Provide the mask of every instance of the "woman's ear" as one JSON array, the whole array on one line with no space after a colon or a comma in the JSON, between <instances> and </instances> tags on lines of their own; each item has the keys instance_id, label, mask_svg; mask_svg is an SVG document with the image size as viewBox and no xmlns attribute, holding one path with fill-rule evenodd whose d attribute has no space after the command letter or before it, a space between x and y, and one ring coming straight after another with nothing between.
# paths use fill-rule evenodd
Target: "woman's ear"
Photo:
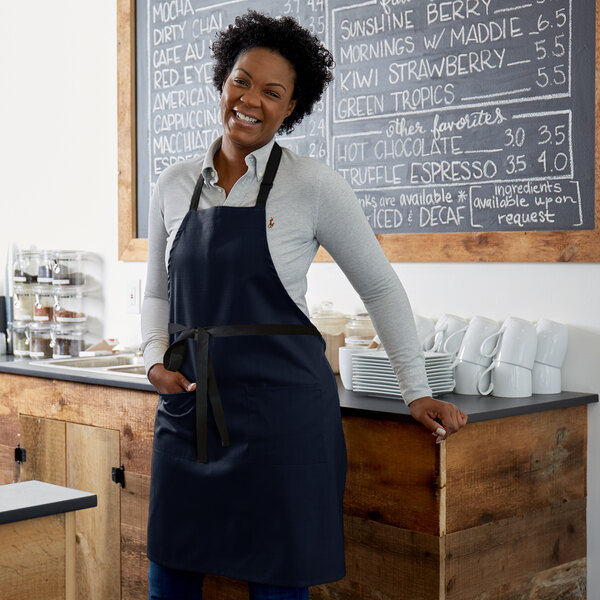
<instances>
[{"instance_id":1,"label":"woman's ear","mask_svg":"<svg viewBox=\"0 0 600 600\"><path fill-rule=\"evenodd\" d=\"M290 102L287 113L286 114L286 119L293 111L297 103L297 99L292 99Z\"/></svg>"}]
</instances>

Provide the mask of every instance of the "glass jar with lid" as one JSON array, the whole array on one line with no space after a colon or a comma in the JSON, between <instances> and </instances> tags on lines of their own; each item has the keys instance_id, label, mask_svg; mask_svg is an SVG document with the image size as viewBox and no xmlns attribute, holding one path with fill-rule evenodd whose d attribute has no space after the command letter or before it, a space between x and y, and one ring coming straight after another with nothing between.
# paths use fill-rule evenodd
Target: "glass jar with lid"
<instances>
[{"instance_id":1,"label":"glass jar with lid","mask_svg":"<svg viewBox=\"0 0 600 600\"><path fill-rule=\"evenodd\" d=\"M84 323L86 320L86 315L84 311L84 290L83 286L67 287L54 286L53 290L54 298L53 314L54 312L54 321L58 323Z\"/></svg>"},{"instance_id":2,"label":"glass jar with lid","mask_svg":"<svg viewBox=\"0 0 600 600\"><path fill-rule=\"evenodd\" d=\"M367 348L372 341L376 334L369 314L365 312L354 315L347 322L345 330L345 345L347 346L359 348Z\"/></svg>"},{"instance_id":3,"label":"glass jar with lid","mask_svg":"<svg viewBox=\"0 0 600 600\"><path fill-rule=\"evenodd\" d=\"M39 252L30 250L17 250L15 253L13 267L13 280L14 284L30 284L37 283L37 279L39 262L40 257Z\"/></svg>"},{"instance_id":4,"label":"glass jar with lid","mask_svg":"<svg viewBox=\"0 0 600 600\"><path fill-rule=\"evenodd\" d=\"M12 337L13 349L13 355L20 357L24 357L29 356L29 345L28 322L20 321L12 321L8 326Z\"/></svg>"},{"instance_id":5,"label":"glass jar with lid","mask_svg":"<svg viewBox=\"0 0 600 600\"><path fill-rule=\"evenodd\" d=\"M61 358L78 357L85 346L84 336L87 331L87 326L82 323L54 323L52 327L53 353L53 358Z\"/></svg>"},{"instance_id":6,"label":"glass jar with lid","mask_svg":"<svg viewBox=\"0 0 600 600\"><path fill-rule=\"evenodd\" d=\"M13 317L15 321L31 321L33 318L33 311L35 299L35 296L32 290L33 286L24 284L15 284L13 291L13 296L12 300L13 308Z\"/></svg>"},{"instance_id":7,"label":"glass jar with lid","mask_svg":"<svg viewBox=\"0 0 600 600\"><path fill-rule=\"evenodd\" d=\"M52 281L53 285L62 285L80 286L85 284L85 274L87 258L85 253L80 251L56 251L54 256L55 260L53 270L53 277Z\"/></svg>"},{"instance_id":8,"label":"glass jar with lid","mask_svg":"<svg viewBox=\"0 0 600 600\"><path fill-rule=\"evenodd\" d=\"M326 301L321 303L317 312L311 314L311 320L320 332L326 343L326 349L325 354L334 373L339 374L339 347L344 345L346 319L346 315L334 309L333 302Z\"/></svg>"},{"instance_id":9,"label":"glass jar with lid","mask_svg":"<svg viewBox=\"0 0 600 600\"><path fill-rule=\"evenodd\" d=\"M30 324L28 329L29 335L29 356L33 359L52 358L52 347L51 324L42 322L35 322Z\"/></svg>"},{"instance_id":10,"label":"glass jar with lid","mask_svg":"<svg viewBox=\"0 0 600 600\"><path fill-rule=\"evenodd\" d=\"M51 286L45 285L39 285L33 287L34 302L33 307L33 320L41 322L51 322L53 319L53 310L55 299Z\"/></svg>"},{"instance_id":11,"label":"glass jar with lid","mask_svg":"<svg viewBox=\"0 0 600 600\"><path fill-rule=\"evenodd\" d=\"M44 250L40 252L37 282L39 284L52 284L53 280L54 267L56 263L56 251L52 250Z\"/></svg>"}]
</instances>

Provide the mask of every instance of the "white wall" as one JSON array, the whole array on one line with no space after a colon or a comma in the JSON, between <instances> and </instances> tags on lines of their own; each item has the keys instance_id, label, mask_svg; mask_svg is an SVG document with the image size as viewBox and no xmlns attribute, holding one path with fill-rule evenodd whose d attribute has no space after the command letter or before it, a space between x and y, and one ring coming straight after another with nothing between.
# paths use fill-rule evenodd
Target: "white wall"
<instances>
[{"instance_id":1,"label":"white wall","mask_svg":"<svg viewBox=\"0 0 600 600\"><path fill-rule=\"evenodd\" d=\"M0 0L0 109L3 125L0 147L0 285L8 242L45 247L80 248L99 254L104 264L104 299L103 318L105 335L118 336L123 342L139 342L139 318L125 312L125 289L127 280L145 277L145 264L118 262L117 248L117 140L116 1L78 0L31 0L24 2ZM448 312L469 317L478 314L501 320L510 314L533 320L544 317L570 324L569 352L563 371L564 389L600 393L600 264L436 264L398 263L395 267L408 292L414 311L434 318ZM600 410L595 406L589 409L588 476L588 598L600 598L600 439ZM315 263L309 273L308 306L315 307L322 299L330 299L346 312L360 306L360 300L336 265Z\"/></svg>"}]
</instances>

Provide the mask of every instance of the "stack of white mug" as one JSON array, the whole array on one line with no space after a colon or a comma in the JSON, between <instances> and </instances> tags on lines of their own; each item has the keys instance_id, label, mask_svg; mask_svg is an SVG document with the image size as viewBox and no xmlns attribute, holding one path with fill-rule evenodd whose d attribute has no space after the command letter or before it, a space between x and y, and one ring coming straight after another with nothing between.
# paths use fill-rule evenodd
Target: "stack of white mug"
<instances>
[{"instance_id":1,"label":"stack of white mug","mask_svg":"<svg viewBox=\"0 0 600 600\"><path fill-rule=\"evenodd\" d=\"M415 320L419 337L425 351L442 352L456 354L455 369L455 393L468 395L489 394L499 397L513 398L530 396L534 393L552 394L561 392L561 368L566 355L568 339L568 329L566 325L543 318L535 325L528 321L515 317L508 317L501 326L496 321L480 316L473 317L470 322L454 315L443 315L434 326L432 320L416 315Z\"/></svg>"}]
</instances>

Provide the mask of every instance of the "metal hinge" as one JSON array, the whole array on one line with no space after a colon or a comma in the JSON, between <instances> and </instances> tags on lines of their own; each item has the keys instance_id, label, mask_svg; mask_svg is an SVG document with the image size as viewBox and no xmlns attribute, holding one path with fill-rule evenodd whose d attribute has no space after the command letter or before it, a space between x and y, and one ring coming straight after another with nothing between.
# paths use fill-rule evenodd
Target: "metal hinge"
<instances>
[{"instance_id":1,"label":"metal hinge","mask_svg":"<svg viewBox=\"0 0 600 600\"><path fill-rule=\"evenodd\" d=\"M26 462L26 449L21 447L19 443L16 448L15 446L14 452L14 456L15 462L19 463L23 463Z\"/></svg>"},{"instance_id":2,"label":"metal hinge","mask_svg":"<svg viewBox=\"0 0 600 600\"><path fill-rule=\"evenodd\" d=\"M125 468L122 464L121 467L112 467L112 481L121 485L123 489L125 486Z\"/></svg>"}]
</instances>

